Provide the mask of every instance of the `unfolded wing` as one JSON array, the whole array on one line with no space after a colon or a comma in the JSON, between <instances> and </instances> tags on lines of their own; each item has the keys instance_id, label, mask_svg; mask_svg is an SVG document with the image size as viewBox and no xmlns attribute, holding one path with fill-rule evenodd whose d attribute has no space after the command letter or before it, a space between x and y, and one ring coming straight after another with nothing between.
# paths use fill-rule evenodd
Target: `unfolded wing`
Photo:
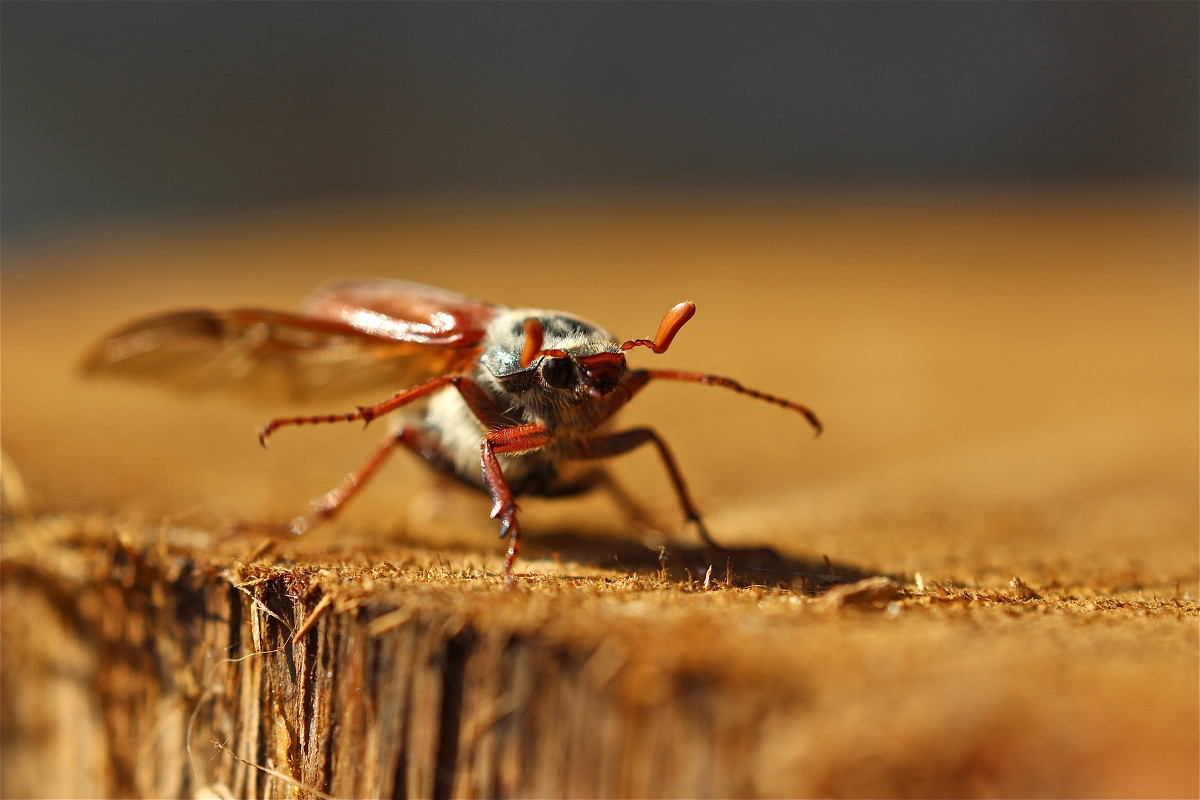
<instances>
[{"instance_id":1,"label":"unfolded wing","mask_svg":"<svg viewBox=\"0 0 1200 800\"><path fill-rule=\"evenodd\" d=\"M488 324L501 307L446 290L409 282L379 279L350 279L330 282L318 288L304 302L303 313L309 317L343 323L369 335L439 347L467 347L477 344L483 339Z\"/></svg>"},{"instance_id":2,"label":"unfolded wing","mask_svg":"<svg viewBox=\"0 0 1200 800\"><path fill-rule=\"evenodd\" d=\"M221 388L269 402L308 399L330 399L373 391L398 391L428 378L465 369L478 355L473 327L455 338L453 331L421 331L406 340L383 334L390 323L393 333L402 332L401 320L392 317L379 321L378 334L333 318L248 309L226 311L190 310L171 312L135 321L102 340L85 358L84 369L91 373L147 378L191 393ZM431 320L409 320L419 325Z\"/></svg>"}]
</instances>

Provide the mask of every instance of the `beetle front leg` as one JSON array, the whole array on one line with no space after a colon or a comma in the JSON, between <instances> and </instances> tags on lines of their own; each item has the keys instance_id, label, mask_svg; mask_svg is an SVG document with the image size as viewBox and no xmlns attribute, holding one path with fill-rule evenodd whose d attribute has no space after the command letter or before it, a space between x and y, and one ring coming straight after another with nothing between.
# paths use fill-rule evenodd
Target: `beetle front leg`
<instances>
[{"instance_id":1,"label":"beetle front leg","mask_svg":"<svg viewBox=\"0 0 1200 800\"><path fill-rule=\"evenodd\" d=\"M543 425L527 424L490 431L481 442L481 461L483 482L493 502L490 517L501 521L500 537L508 535L510 540L505 562L505 577L508 582L512 582L512 571L519 549L520 529L516 514L518 508L513 494L503 474L497 456L501 454L509 454L527 452L544 446L550 442L550 435Z\"/></svg>"},{"instance_id":2,"label":"beetle front leg","mask_svg":"<svg viewBox=\"0 0 1200 800\"><path fill-rule=\"evenodd\" d=\"M636 371L635 375L640 381L639 388L651 379L662 379L695 383L726 388L749 397L771 403L798 413L803 416L818 436L823 432L823 426L815 413L808 407L777 396L746 387L736 380L712 374L686 371L649 369Z\"/></svg>"},{"instance_id":3,"label":"beetle front leg","mask_svg":"<svg viewBox=\"0 0 1200 800\"><path fill-rule=\"evenodd\" d=\"M270 421L259 431L259 441L265 448L267 439L278 429L286 426L344 422L362 420L368 424L373 420L396 410L451 385L457 389L470 409L482 423L493 429L511 423L504 413L470 378L460 375L448 375L431 379L409 389L404 390L379 403L360 407L351 412L293 417L277 418Z\"/></svg>"},{"instance_id":4,"label":"beetle front leg","mask_svg":"<svg viewBox=\"0 0 1200 800\"><path fill-rule=\"evenodd\" d=\"M397 393L387 400L377 404L358 407L355 411L343 413L280 418L272 419L259 432L259 441L265 448L267 439L278 429L285 426L343 422L351 422L360 419L369 424L375 418L391 412L403 406L425 397L447 386L462 380L462 376L442 376L427 381L414 387Z\"/></svg>"}]
</instances>

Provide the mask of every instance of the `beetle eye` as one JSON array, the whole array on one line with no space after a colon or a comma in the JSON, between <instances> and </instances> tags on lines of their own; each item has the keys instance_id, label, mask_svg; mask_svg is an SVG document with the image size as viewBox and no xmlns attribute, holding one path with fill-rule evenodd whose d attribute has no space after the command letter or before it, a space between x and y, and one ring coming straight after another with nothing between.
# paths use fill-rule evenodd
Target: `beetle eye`
<instances>
[{"instance_id":1,"label":"beetle eye","mask_svg":"<svg viewBox=\"0 0 1200 800\"><path fill-rule=\"evenodd\" d=\"M541 377L547 384L556 388L563 389L570 387L576 382L574 369L569 358L560 357L546 358L540 369Z\"/></svg>"}]
</instances>

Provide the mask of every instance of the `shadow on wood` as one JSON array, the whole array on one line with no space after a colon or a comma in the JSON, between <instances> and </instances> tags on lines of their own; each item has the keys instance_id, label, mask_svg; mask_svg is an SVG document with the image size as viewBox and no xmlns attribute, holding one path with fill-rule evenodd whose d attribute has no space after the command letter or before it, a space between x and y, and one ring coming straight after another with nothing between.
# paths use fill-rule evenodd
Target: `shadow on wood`
<instances>
[{"instance_id":1,"label":"shadow on wood","mask_svg":"<svg viewBox=\"0 0 1200 800\"><path fill-rule=\"evenodd\" d=\"M645 575L654 574L673 582L702 582L707 578L726 587L743 588L757 586L789 589L815 595L832 586L882 574L878 571L856 565L820 560L791 557L769 547L745 548L715 548L671 542L658 548L622 536L561 530L556 532L527 537L523 542L523 554L529 558L557 557L579 563ZM892 579L901 580L901 576L889 575Z\"/></svg>"}]
</instances>

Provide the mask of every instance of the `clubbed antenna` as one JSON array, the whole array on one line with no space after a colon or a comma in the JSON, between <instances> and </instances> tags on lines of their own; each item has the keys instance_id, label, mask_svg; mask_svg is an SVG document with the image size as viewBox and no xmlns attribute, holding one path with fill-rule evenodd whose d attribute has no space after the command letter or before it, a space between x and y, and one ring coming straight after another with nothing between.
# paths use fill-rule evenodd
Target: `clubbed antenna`
<instances>
[{"instance_id":1,"label":"clubbed antenna","mask_svg":"<svg viewBox=\"0 0 1200 800\"><path fill-rule=\"evenodd\" d=\"M525 368L530 366L541 351L544 338L544 328L540 320L535 317L530 317L525 321L524 330L525 336L520 361L520 367Z\"/></svg>"},{"instance_id":2,"label":"clubbed antenna","mask_svg":"<svg viewBox=\"0 0 1200 800\"><path fill-rule=\"evenodd\" d=\"M546 356L554 358L564 358L569 357L567 353L560 349L541 349L544 342L544 327L538 318L533 317L526 320L524 327L525 339L522 348L520 360L520 367L525 368L530 367L536 359L542 356Z\"/></svg>"},{"instance_id":3,"label":"clubbed antenna","mask_svg":"<svg viewBox=\"0 0 1200 800\"><path fill-rule=\"evenodd\" d=\"M690 301L685 301L676 305L664 315L654 340L638 339L624 342L620 347L620 351L627 351L638 346L644 346L650 348L655 354L662 354L667 350L676 335L686 322L692 318L697 310L694 303Z\"/></svg>"}]
</instances>

